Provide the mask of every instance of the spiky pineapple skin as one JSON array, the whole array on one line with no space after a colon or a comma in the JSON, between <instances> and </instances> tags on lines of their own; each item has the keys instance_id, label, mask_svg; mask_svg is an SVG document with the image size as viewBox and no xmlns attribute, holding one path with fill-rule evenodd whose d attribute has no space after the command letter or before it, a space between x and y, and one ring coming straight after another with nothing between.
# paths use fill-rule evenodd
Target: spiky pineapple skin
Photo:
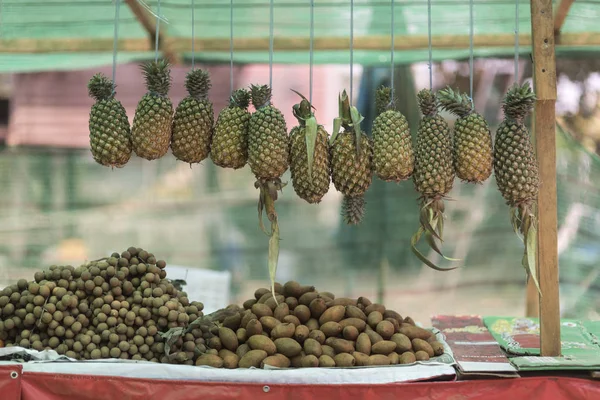
<instances>
[{"instance_id":1,"label":"spiky pineapple skin","mask_svg":"<svg viewBox=\"0 0 600 400\"><path fill-rule=\"evenodd\" d=\"M246 165L248 158L248 128L251 115L249 111L238 107L224 108L218 116L214 133L211 152L211 158L214 163L220 167L238 169Z\"/></svg>"},{"instance_id":2,"label":"spiky pineapple skin","mask_svg":"<svg viewBox=\"0 0 600 400\"><path fill-rule=\"evenodd\" d=\"M139 102L135 112L132 130L132 138L133 148L136 154L140 157L149 160L155 160L165 155L169 149L172 133L173 109L172 103L168 97L158 95L150 93L146 93Z\"/></svg>"},{"instance_id":3,"label":"spiky pineapple skin","mask_svg":"<svg viewBox=\"0 0 600 400\"><path fill-rule=\"evenodd\" d=\"M174 156L180 160L189 163L198 163L207 158L210 152L214 121L213 105L210 101L197 99L189 95L181 101L176 109L172 127L171 148Z\"/></svg>"},{"instance_id":4,"label":"spiky pineapple skin","mask_svg":"<svg viewBox=\"0 0 600 400\"><path fill-rule=\"evenodd\" d=\"M400 112L393 110L388 110L380 114L374 121L372 129L373 141L373 159L375 171L379 178L386 181L401 181L407 179L412 175L414 168L414 154L410 129L407 120Z\"/></svg>"},{"instance_id":5,"label":"spiky pineapple skin","mask_svg":"<svg viewBox=\"0 0 600 400\"><path fill-rule=\"evenodd\" d=\"M285 120L281 112L270 104L259 109L252 114L249 122L248 151L248 162L252 171L257 178L267 180L279 178L288 169L289 142Z\"/></svg>"},{"instance_id":6,"label":"spiky pineapple skin","mask_svg":"<svg viewBox=\"0 0 600 400\"><path fill-rule=\"evenodd\" d=\"M355 133L350 131L344 131L337 136L331 148L332 181L336 189L344 195L353 197L363 195L369 187L372 181L373 165L372 161L373 155L372 143L364 133L361 137L361 153L360 158L356 152Z\"/></svg>"},{"instance_id":7,"label":"spiky pineapple skin","mask_svg":"<svg viewBox=\"0 0 600 400\"><path fill-rule=\"evenodd\" d=\"M452 189L455 176L453 163L452 144L449 128L445 120L441 116L437 115L422 118L419 125L416 144L416 150L415 167L413 178L416 190L423 196L428 198L432 198L444 196Z\"/></svg>"},{"instance_id":8,"label":"spiky pineapple skin","mask_svg":"<svg viewBox=\"0 0 600 400\"><path fill-rule=\"evenodd\" d=\"M319 203L323 197L328 192L330 185L330 169L328 139L328 134L322 126L318 126L312 168L312 182L310 179L308 165L308 157L306 145L306 128L301 126L295 126L290 133L290 168L292 183L294 190L299 197L312 204Z\"/></svg>"},{"instance_id":9,"label":"spiky pineapple skin","mask_svg":"<svg viewBox=\"0 0 600 400\"><path fill-rule=\"evenodd\" d=\"M493 156L492 141L488 124L480 114L476 113L472 113L466 117L457 119L454 126L454 163L457 177L462 180L468 182L483 182L489 178L492 172L493 166Z\"/></svg>"},{"instance_id":10,"label":"spiky pineapple skin","mask_svg":"<svg viewBox=\"0 0 600 400\"><path fill-rule=\"evenodd\" d=\"M531 202L537 199L539 187L539 175L537 162L532 144L529 138L529 133L524 125L514 120L503 120L497 129L494 150L494 170L498 187L502 195L510 206L517 206L521 204Z\"/></svg>"},{"instance_id":11,"label":"spiky pineapple skin","mask_svg":"<svg viewBox=\"0 0 600 400\"><path fill-rule=\"evenodd\" d=\"M105 166L118 167L122 167L129 161L132 152L131 135L129 123L125 110L120 101L113 98L107 99L99 100L92 106L89 120L90 142L92 155L95 161Z\"/></svg>"}]
</instances>

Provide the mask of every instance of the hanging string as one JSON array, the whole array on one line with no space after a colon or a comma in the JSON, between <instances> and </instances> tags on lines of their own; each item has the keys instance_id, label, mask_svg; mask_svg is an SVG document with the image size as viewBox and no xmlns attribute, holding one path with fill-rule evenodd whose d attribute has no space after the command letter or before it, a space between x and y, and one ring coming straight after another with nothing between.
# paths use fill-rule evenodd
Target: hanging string
<instances>
[{"instance_id":1,"label":"hanging string","mask_svg":"<svg viewBox=\"0 0 600 400\"><path fill-rule=\"evenodd\" d=\"M470 94L471 102L473 102L473 92L474 70L473 62L474 56L474 49L473 51L474 43L473 45L474 39L474 19L473 4L473 0L470 0L469 4L470 28L469 34L470 46L470 56L469 60L470 76Z\"/></svg>"},{"instance_id":2,"label":"hanging string","mask_svg":"<svg viewBox=\"0 0 600 400\"><path fill-rule=\"evenodd\" d=\"M234 79L233 66L233 36L234 32L233 27L233 0L231 0L230 3L230 96L233 92Z\"/></svg>"},{"instance_id":3,"label":"hanging string","mask_svg":"<svg viewBox=\"0 0 600 400\"><path fill-rule=\"evenodd\" d=\"M395 73L394 66L394 55L395 51L394 40L394 26L395 28L394 19L394 9L395 1L391 0L391 78L390 82L391 90L391 101L393 105L394 99L394 77Z\"/></svg>"},{"instance_id":4,"label":"hanging string","mask_svg":"<svg viewBox=\"0 0 600 400\"><path fill-rule=\"evenodd\" d=\"M113 94L115 93L116 83L117 56L118 48L119 21L119 16L120 6L121 0L116 0L115 10L114 27L114 36L113 51L112 74L113 90ZM0 0L0 5L2 1Z\"/></svg>"},{"instance_id":5,"label":"hanging string","mask_svg":"<svg viewBox=\"0 0 600 400\"><path fill-rule=\"evenodd\" d=\"M274 33L274 0L270 0L270 13L269 42L269 85L272 89L272 85L273 55Z\"/></svg>"},{"instance_id":6,"label":"hanging string","mask_svg":"<svg viewBox=\"0 0 600 400\"><path fill-rule=\"evenodd\" d=\"M309 101L312 105L313 89L313 71L314 55L313 51L314 41L314 0L310 0L310 46L309 53L310 51L309 72Z\"/></svg>"},{"instance_id":7,"label":"hanging string","mask_svg":"<svg viewBox=\"0 0 600 400\"><path fill-rule=\"evenodd\" d=\"M431 91L433 88L433 82L432 59L432 33L431 10L431 0L428 0L428 42L429 58L429 62L428 66L429 70L429 85Z\"/></svg>"},{"instance_id":8,"label":"hanging string","mask_svg":"<svg viewBox=\"0 0 600 400\"><path fill-rule=\"evenodd\" d=\"M194 16L195 6L195 1L191 0L192 4L191 16L192 24L191 30L192 32L191 47L192 55L191 62L192 70L194 70L195 64L195 20Z\"/></svg>"},{"instance_id":9,"label":"hanging string","mask_svg":"<svg viewBox=\"0 0 600 400\"><path fill-rule=\"evenodd\" d=\"M350 104L353 104L353 63L354 65L353 56L353 46L354 16L354 0L351 0L350 5Z\"/></svg>"},{"instance_id":10,"label":"hanging string","mask_svg":"<svg viewBox=\"0 0 600 400\"><path fill-rule=\"evenodd\" d=\"M159 37L160 29L160 25L161 5L161 0L158 0L157 9L157 17L155 35L155 62L159 61L158 60Z\"/></svg>"},{"instance_id":11,"label":"hanging string","mask_svg":"<svg viewBox=\"0 0 600 400\"><path fill-rule=\"evenodd\" d=\"M515 45L514 64L514 68L515 82L518 83L519 77L519 0L516 0L515 11Z\"/></svg>"}]
</instances>

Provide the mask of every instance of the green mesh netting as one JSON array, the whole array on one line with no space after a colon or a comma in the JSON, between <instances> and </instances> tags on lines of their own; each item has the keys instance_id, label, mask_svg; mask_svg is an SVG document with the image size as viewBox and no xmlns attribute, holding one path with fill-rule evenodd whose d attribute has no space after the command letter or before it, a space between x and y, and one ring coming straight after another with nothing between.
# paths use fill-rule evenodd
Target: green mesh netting
<instances>
[{"instance_id":1,"label":"green mesh netting","mask_svg":"<svg viewBox=\"0 0 600 400\"><path fill-rule=\"evenodd\" d=\"M2 0L0 8L0 43L16 39L112 39L114 26L114 2L95 0ZM0 53L0 72L82 68L111 63L111 54L41 54L21 56ZM512 34L515 29L515 0L475 0L474 5L474 34ZM266 38L269 34L269 0L234 0L234 38ZM230 38L230 2L225 0L196 0L195 5L195 30L197 38ZM390 36L390 2L385 0L355 0L354 5L354 37ZM315 1L314 37L348 37L350 32L350 8L348 0ZM274 7L274 37L308 37L310 16L309 1L277 0ZM469 34L469 2L465 0L437 0L432 3L432 35ZM400 42L404 36L427 35L427 2L419 0L395 0L395 34ZM168 22L161 27L171 37L189 38L191 34L191 0L163 0L161 4L161 13ZM577 1L573 5L562 31L566 33L600 33L600 9L594 1ZM142 39L148 37L126 4L122 2L119 23L119 39ZM368 65L385 65L389 60L389 51L355 51L354 63ZM268 45L263 51L245 52L235 49L234 61L240 63L268 63ZM316 51L315 63L349 63L349 51ZM308 63L308 45L305 51L274 52L274 63ZM412 63L428 59L427 48L411 51L398 51L395 58L398 63ZM515 51L512 46L500 48L474 48L476 57L509 56ZM523 33L530 32L530 7L528 2L519 2L519 30ZM467 48L455 50L434 50L434 60L465 58L469 53ZM204 52L200 48L195 57L203 61L229 61L229 52ZM119 62L152 57L152 53L130 54L123 52L119 54ZM569 52L598 51L597 46L558 48L558 55ZM157 10L157 1L145 1L153 10ZM522 46L521 53L529 53L529 49Z\"/></svg>"}]
</instances>

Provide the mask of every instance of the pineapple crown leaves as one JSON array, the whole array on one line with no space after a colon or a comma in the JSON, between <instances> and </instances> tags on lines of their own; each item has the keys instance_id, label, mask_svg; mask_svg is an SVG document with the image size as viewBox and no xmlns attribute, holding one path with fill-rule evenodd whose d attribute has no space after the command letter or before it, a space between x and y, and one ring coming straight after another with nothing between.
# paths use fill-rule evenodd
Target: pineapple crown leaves
<instances>
[{"instance_id":1,"label":"pineapple crown leaves","mask_svg":"<svg viewBox=\"0 0 600 400\"><path fill-rule=\"evenodd\" d=\"M531 111L536 100L536 97L528 82L526 82L522 85L514 84L507 93L503 101L503 108L505 117L519 121L521 120Z\"/></svg>"},{"instance_id":2,"label":"pineapple crown leaves","mask_svg":"<svg viewBox=\"0 0 600 400\"><path fill-rule=\"evenodd\" d=\"M260 195L258 205L258 209L259 225L262 231L266 233L269 238L268 261L268 265L271 288L276 304L278 303L275 297L275 289L274 289L276 273L278 264L280 235L277 213L275 209L275 202L277 199L277 191L281 190L286 185L278 179L273 181L256 181L255 186L260 189ZM265 211L271 224L271 230L267 233L262 220L263 211Z\"/></svg>"},{"instance_id":3,"label":"pineapple crown leaves","mask_svg":"<svg viewBox=\"0 0 600 400\"><path fill-rule=\"evenodd\" d=\"M525 246L524 255L522 259L522 265L526 272L527 279L532 278L540 296L542 295L537 277L536 262L537 236L536 217L530 204L524 203L515 207L511 207L510 211L511 223L515 232L519 238L523 241Z\"/></svg>"},{"instance_id":4,"label":"pineapple crown leaves","mask_svg":"<svg viewBox=\"0 0 600 400\"><path fill-rule=\"evenodd\" d=\"M251 95L252 103L257 110L264 107L271 105L272 89L267 85L251 85L250 89Z\"/></svg>"},{"instance_id":5,"label":"pineapple crown leaves","mask_svg":"<svg viewBox=\"0 0 600 400\"><path fill-rule=\"evenodd\" d=\"M438 111L438 101L432 90L428 89L423 89L417 94L418 102L420 108L423 115L427 117L432 117L436 115Z\"/></svg>"},{"instance_id":6,"label":"pineapple crown leaves","mask_svg":"<svg viewBox=\"0 0 600 400\"><path fill-rule=\"evenodd\" d=\"M334 126L333 133L330 140L330 143L334 143L341 127L343 126L345 130L352 131L355 133L356 149L358 157L361 155L361 148L360 146L362 133L360 124L364 119L356 107L350 105L350 101L346 91L344 90L339 97L339 116L334 119Z\"/></svg>"},{"instance_id":7,"label":"pineapple crown leaves","mask_svg":"<svg viewBox=\"0 0 600 400\"><path fill-rule=\"evenodd\" d=\"M437 92L437 97L441 108L444 110L449 112L462 118L467 116L474 112L473 101L465 93L461 93L457 90L452 90L449 86Z\"/></svg>"},{"instance_id":8,"label":"pineapple crown leaves","mask_svg":"<svg viewBox=\"0 0 600 400\"><path fill-rule=\"evenodd\" d=\"M194 69L187 74L185 82L185 86L190 95L195 98L200 99L207 99L208 91L211 87L210 78L208 71L203 70L199 69Z\"/></svg>"},{"instance_id":9,"label":"pineapple crown leaves","mask_svg":"<svg viewBox=\"0 0 600 400\"><path fill-rule=\"evenodd\" d=\"M416 246L420 240L423 234L425 234L425 238L430 248L445 259L451 261L459 261L459 260L447 257L441 252L436 240L443 241L444 211L445 207L442 199L426 199L423 204L420 211L420 225L418 231L411 237L411 249L418 259L426 265L431 268L438 271L450 271L459 267L443 268L439 267L428 259L418 250Z\"/></svg>"},{"instance_id":10,"label":"pineapple crown leaves","mask_svg":"<svg viewBox=\"0 0 600 400\"><path fill-rule=\"evenodd\" d=\"M142 69L148 90L150 93L162 96L166 96L167 95L171 85L170 64L165 60L161 60L157 61L152 61L142 65Z\"/></svg>"},{"instance_id":11,"label":"pineapple crown leaves","mask_svg":"<svg viewBox=\"0 0 600 400\"><path fill-rule=\"evenodd\" d=\"M393 88L382 86L376 90L375 97L376 114L378 115L386 111L386 110L393 109L394 105L392 99Z\"/></svg>"},{"instance_id":12,"label":"pineapple crown leaves","mask_svg":"<svg viewBox=\"0 0 600 400\"><path fill-rule=\"evenodd\" d=\"M96 101L109 99L114 96L114 88L117 86L102 73L97 73L92 77L88 83L88 90L89 96L95 99Z\"/></svg>"},{"instance_id":13,"label":"pineapple crown leaves","mask_svg":"<svg viewBox=\"0 0 600 400\"><path fill-rule=\"evenodd\" d=\"M250 101L250 93L247 89L238 89L232 92L229 101L229 107L232 108L238 107L242 109L247 109L249 105Z\"/></svg>"},{"instance_id":14,"label":"pineapple crown leaves","mask_svg":"<svg viewBox=\"0 0 600 400\"><path fill-rule=\"evenodd\" d=\"M309 101L301 94L293 89L290 89L294 92L299 95L302 99L300 103L293 106L293 114L298 120L301 126L305 126L305 141L307 153L309 181L312 184L312 170L314 162L314 152L316 144L318 125L313 113L312 112L313 107Z\"/></svg>"}]
</instances>

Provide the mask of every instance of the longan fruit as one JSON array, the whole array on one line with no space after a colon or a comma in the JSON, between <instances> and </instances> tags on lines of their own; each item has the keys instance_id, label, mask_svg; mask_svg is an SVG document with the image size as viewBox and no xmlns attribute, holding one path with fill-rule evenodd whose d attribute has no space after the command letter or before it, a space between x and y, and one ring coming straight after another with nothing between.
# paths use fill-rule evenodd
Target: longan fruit
<instances>
[{"instance_id":1,"label":"longan fruit","mask_svg":"<svg viewBox=\"0 0 600 400\"><path fill-rule=\"evenodd\" d=\"M82 329L82 323L78 321L77 321L72 324L71 329L74 333L77 333L81 331Z\"/></svg>"},{"instance_id":2,"label":"longan fruit","mask_svg":"<svg viewBox=\"0 0 600 400\"><path fill-rule=\"evenodd\" d=\"M34 279L37 283L41 282L44 278L44 273L42 272L36 272L34 275Z\"/></svg>"},{"instance_id":3,"label":"longan fruit","mask_svg":"<svg viewBox=\"0 0 600 400\"><path fill-rule=\"evenodd\" d=\"M60 342L59 338L52 336L48 341L48 346L54 349L55 349L59 346Z\"/></svg>"},{"instance_id":4,"label":"longan fruit","mask_svg":"<svg viewBox=\"0 0 600 400\"><path fill-rule=\"evenodd\" d=\"M84 287L87 291L91 291L95 289L96 285L95 285L93 280L86 280L84 286Z\"/></svg>"},{"instance_id":5,"label":"longan fruit","mask_svg":"<svg viewBox=\"0 0 600 400\"><path fill-rule=\"evenodd\" d=\"M41 321L46 324L48 324L53 321L53 315L48 312L46 312L41 315Z\"/></svg>"},{"instance_id":6,"label":"longan fruit","mask_svg":"<svg viewBox=\"0 0 600 400\"><path fill-rule=\"evenodd\" d=\"M62 321L64 317L63 313L61 311L57 311L53 313L53 319L58 322Z\"/></svg>"},{"instance_id":7,"label":"longan fruit","mask_svg":"<svg viewBox=\"0 0 600 400\"><path fill-rule=\"evenodd\" d=\"M130 345L129 342L125 341L121 341L118 345L118 347L122 352L126 352L130 349Z\"/></svg>"},{"instance_id":8,"label":"longan fruit","mask_svg":"<svg viewBox=\"0 0 600 400\"><path fill-rule=\"evenodd\" d=\"M96 348L90 352L90 355L91 359L100 359L102 356L101 350L100 350Z\"/></svg>"},{"instance_id":9,"label":"longan fruit","mask_svg":"<svg viewBox=\"0 0 600 400\"><path fill-rule=\"evenodd\" d=\"M177 321L178 317L178 312L174 310L170 310L167 316L167 320L170 322L174 322Z\"/></svg>"},{"instance_id":10,"label":"longan fruit","mask_svg":"<svg viewBox=\"0 0 600 400\"><path fill-rule=\"evenodd\" d=\"M27 280L23 279L19 279L17 283L17 285L18 289L22 291L24 290L28 287L28 283Z\"/></svg>"}]
</instances>

